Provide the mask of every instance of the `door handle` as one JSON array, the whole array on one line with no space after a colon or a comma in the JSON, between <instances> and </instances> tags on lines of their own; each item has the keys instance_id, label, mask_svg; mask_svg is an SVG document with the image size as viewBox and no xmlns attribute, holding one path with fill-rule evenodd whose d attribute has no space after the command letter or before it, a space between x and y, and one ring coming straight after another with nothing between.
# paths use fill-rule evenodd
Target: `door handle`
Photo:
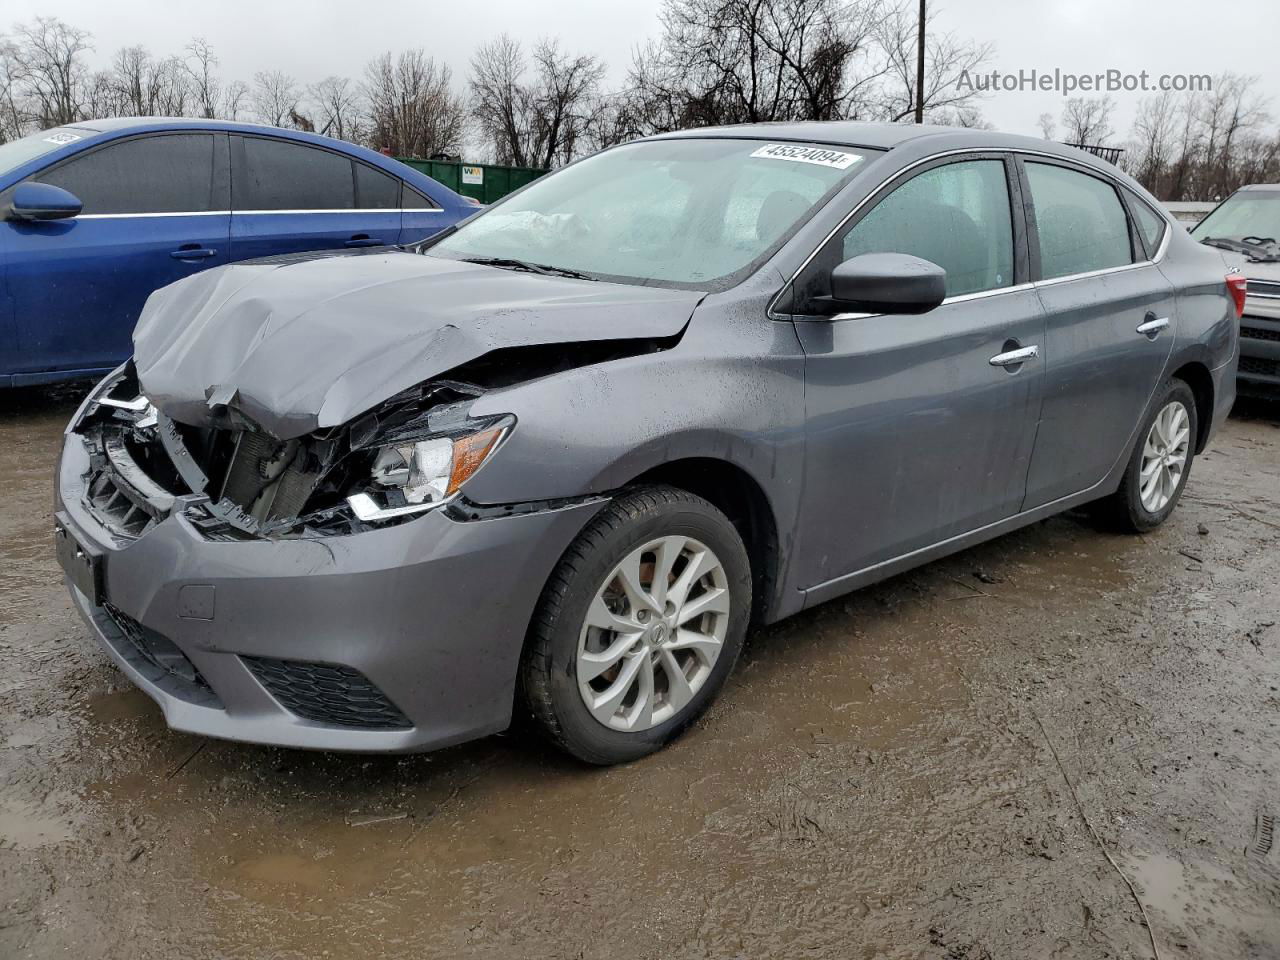
<instances>
[{"instance_id":1,"label":"door handle","mask_svg":"<svg viewBox=\"0 0 1280 960\"><path fill-rule=\"evenodd\" d=\"M1163 318L1154 318L1147 320L1136 327L1136 332L1146 336L1154 340L1164 328L1167 328L1170 322L1168 317Z\"/></svg>"},{"instance_id":2,"label":"door handle","mask_svg":"<svg viewBox=\"0 0 1280 960\"><path fill-rule=\"evenodd\" d=\"M349 248L381 246L385 245L383 240L365 235L357 235L346 241L344 245Z\"/></svg>"},{"instance_id":3,"label":"door handle","mask_svg":"<svg viewBox=\"0 0 1280 960\"><path fill-rule=\"evenodd\" d=\"M991 366L1007 367L1016 366L1038 357L1039 351L1038 345L1031 345L998 354L990 358L989 362Z\"/></svg>"},{"instance_id":4,"label":"door handle","mask_svg":"<svg viewBox=\"0 0 1280 960\"><path fill-rule=\"evenodd\" d=\"M194 260L205 259L216 256L217 252L215 249L195 247L185 248L186 247L171 251L170 256L175 259L182 260Z\"/></svg>"}]
</instances>

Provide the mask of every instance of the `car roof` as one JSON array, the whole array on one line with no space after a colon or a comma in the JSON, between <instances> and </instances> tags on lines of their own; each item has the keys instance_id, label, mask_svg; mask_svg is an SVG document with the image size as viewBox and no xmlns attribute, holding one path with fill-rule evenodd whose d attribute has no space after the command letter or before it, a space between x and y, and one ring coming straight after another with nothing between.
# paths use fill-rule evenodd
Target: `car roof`
<instances>
[{"instance_id":1,"label":"car roof","mask_svg":"<svg viewBox=\"0 0 1280 960\"><path fill-rule=\"evenodd\" d=\"M1280 191L1280 184L1250 184L1239 187L1239 191Z\"/></svg>"},{"instance_id":2,"label":"car roof","mask_svg":"<svg viewBox=\"0 0 1280 960\"><path fill-rule=\"evenodd\" d=\"M250 122L182 117L148 116L144 117L115 117L76 121L65 126L92 130L96 132L115 132L126 129L139 128L184 126L182 127L222 129L226 128L263 129L280 129L269 125Z\"/></svg>"},{"instance_id":3,"label":"car roof","mask_svg":"<svg viewBox=\"0 0 1280 960\"><path fill-rule=\"evenodd\" d=\"M1115 167L1084 151L1054 141L981 129L922 124L851 121L800 121L744 124L690 129L661 134L648 139L715 137L822 143L879 150L891 150L904 144L928 142L928 146L939 151L954 149L1019 149L1051 154L1089 164L1110 173L1116 173Z\"/></svg>"},{"instance_id":4,"label":"car roof","mask_svg":"<svg viewBox=\"0 0 1280 960\"><path fill-rule=\"evenodd\" d=\"M154 129L200 129L234 131L249 133L264 133L305 139L321 142L328 142L345 147L359 147L355 144L316 133L296 129L284 128L255 122L179 117L148 116L144 117L121 117L86 120L62 125L69 128L89 130L98 133L116 133Z\"/></svg>"}]
</instances>

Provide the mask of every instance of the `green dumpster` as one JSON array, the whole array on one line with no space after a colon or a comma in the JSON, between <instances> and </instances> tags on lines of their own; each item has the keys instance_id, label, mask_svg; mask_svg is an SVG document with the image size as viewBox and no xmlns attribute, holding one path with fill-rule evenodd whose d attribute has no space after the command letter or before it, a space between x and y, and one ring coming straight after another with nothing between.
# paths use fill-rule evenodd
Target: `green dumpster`
<instances>
[{"instance_id":1,"label":"green dumpster","mask_svg":"<svg viewBox=\"0 0 1280 960\"><path fill-rule=\"evenodd\" d=\"M477 164L407 157L397 157L396 159L438 181L458 193L472 197L486 204L492 203L538 178L548 171L543 169L485 164Z\"/></svg>"}]
</instances>

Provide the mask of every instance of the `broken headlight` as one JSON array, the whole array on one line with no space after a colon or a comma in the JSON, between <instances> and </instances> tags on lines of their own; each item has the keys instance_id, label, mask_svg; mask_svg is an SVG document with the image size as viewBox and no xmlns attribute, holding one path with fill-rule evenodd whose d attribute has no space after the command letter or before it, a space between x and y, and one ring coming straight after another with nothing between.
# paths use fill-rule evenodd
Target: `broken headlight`
<instances>
[{"instance_id":1,"label":"broken headlight","mask_svg":"<svg viewBox=\"0 0 1280 960\"><path fill-rule=\"evenodd\" d=\"M366 490L347 497L347 502L358 519L367 522L375 522L427 511L452 500L463 484L483 466L498 448L510 427L508 422L459 436L442 436L391 443L378 449Z\"/></svg>"}]
</instances>

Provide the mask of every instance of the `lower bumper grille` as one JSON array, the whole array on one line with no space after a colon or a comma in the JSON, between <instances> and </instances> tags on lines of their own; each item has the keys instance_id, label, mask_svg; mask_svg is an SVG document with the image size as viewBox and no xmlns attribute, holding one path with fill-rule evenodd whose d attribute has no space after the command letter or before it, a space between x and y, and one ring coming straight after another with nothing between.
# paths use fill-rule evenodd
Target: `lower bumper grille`
<instances>
[{"instance_id":1,"label":"lower bumper grille","mask_svg":"<svg viewBox=\"0 0 1280 960\"><path fill-rule=\"evenodd\" d=\"M1242 356L1239 361L1238 372L1247 375L1272 376L1280 376L1280 361L1260 358Z\"/></svg>"},{"instance_id":2,"label":"lower bumper grille","mask_svg":"<svg viewBox=\"0 0 1280 960\"><path fill-rule=\"evenodd\" d=\"M149 681L167 693L179 698L202 706L221 707L222 703L195 666L178 647L166 637L148 628L109 604L103 608L108 618L119 630L119 639L113 645L121 656Z\"/></svg>"},{"instance_id":3,"label":"lower bumper grille","mask_svg":"<svg viewBox=\"0 0 1280 960\"><path fill-rule=\"evenodd\" d=\"M287 709L302 718L326 725L371 729L404 729L413 726L408 718L363 674L349 667L331 664L242 656L242 660L268 692Z\"/></svg>"},{"instance_id":4,"label":"lower bumper grille","mask_svg":"<svg viewBox=\"0 0 1280 960\"><path fill-rule=\"evenodd\" d=\"M1251 326L1242 326L1240 332L1241 338L1276 342L1280 342L1280 330L1274 330Z\"/></svg>"}]
</instances>

